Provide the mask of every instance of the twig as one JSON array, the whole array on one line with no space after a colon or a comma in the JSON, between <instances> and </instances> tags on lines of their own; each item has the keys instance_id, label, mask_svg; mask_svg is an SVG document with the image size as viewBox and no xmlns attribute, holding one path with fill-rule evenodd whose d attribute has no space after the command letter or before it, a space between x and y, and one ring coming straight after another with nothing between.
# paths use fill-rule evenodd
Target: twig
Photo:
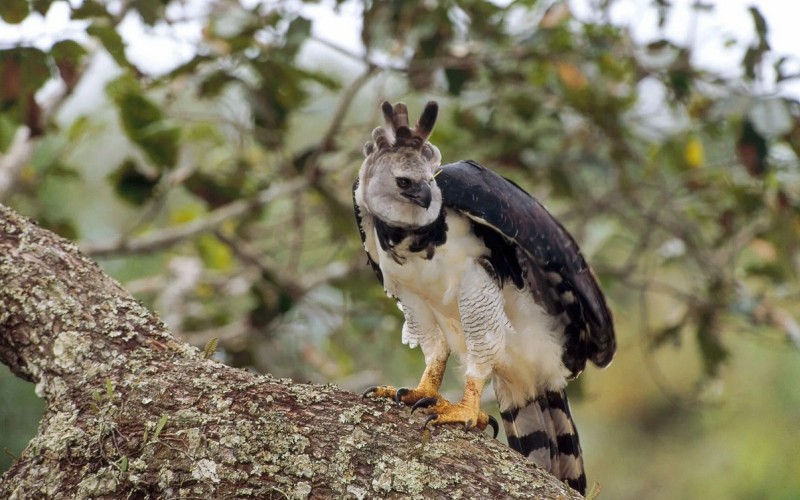
<instances>
[{"instance_id":1,"label":"twig","mask_svg":"<svg viewBox=\"0 0 800 500\"><path fill-rule=\"evenodd\" d=\"M350 84L344 91L335 111L327 130L320 142L318 147L308 161L308 165L315 166L322 153L332 150L334 139L339 133L343 124L344 119L351 106L354 99L359 90L368 82L377 71L377 67L370 64L365 71L354 80Z\"/></svg>"},{"instance_id":2,"label":"twig","mask_svg":"<svg viewBox=\"0 0 800 500\"><path fill-rule=\"evenodd\" d=\"M18 129L15 135L12 143L8 151L5 155L0 156L0 200L3 200L12 190L15 185L19 174L23 167L28 163L32 156L35 147L36 141L30 138L30 132L28 128L23 126Z\"/></svg>"},{"instance_id":3,"label":"twig","mask_svg":"<svg viewBox=\"0 0 800 500\"><path fill-rule=\"evenodd\" d=\"M244 241L236 240L225 235L220 231L215 231L215 236L223 243L228 246L241 261L246 264L257 268L263 279L273 284L283 292L290 296L295 301L300 299L309 290L304 285L285 272L283 267L266 255L257 255L252 249L248 248Z\"/></svg>"},{"instance_id":4,"label":"twig","mask_svg":"<svg viewBox=\"0 0 800 500\"><path fill-rule=\"evenodd\" d=\"M219 342L223 345L233 342L246 336L251 327L247 320L240 320L222 326L201 330L176 332L188 342L197 347L203 347L206 343L215 338L219 339Z\"/></svg>"},{"instance_id":5,"label":"twig","mask_svg":"<svg viewBox=\"0 0 800 500\"><path fill-rule=\"evenodd\" d=\"M254 197L235 201L213 211L207 216L176 227L166 228L135 239L120 238L98 243L85 242L79 245L83 251L89 255L96 257L122 255L136 253L145 253L159 250L168 247L200 233L213 230L226 221L243 215L259 208L277 199L307 187L309 182L302 178L296 178L285 183L262 190Z\"/></svg>"}]
</instances>

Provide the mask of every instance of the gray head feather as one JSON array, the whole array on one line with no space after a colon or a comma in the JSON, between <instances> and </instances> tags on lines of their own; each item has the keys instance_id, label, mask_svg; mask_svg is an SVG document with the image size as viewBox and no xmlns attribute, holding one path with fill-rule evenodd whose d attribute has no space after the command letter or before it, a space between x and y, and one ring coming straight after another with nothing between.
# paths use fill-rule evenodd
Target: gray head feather
<instances>
[{"instance_id":1,"label":"gray head feather","mask_svg":"<svg viewBox=\"0 0 800 500\"><path fill-rule=\"evenodd\" d=\"M395 226L411 228L425 226L435 221L441 210L441 193L434 179L434 174L441 162L441 155L437 147L427 141L434 127L439 108L435 101L430 101L413 129L409 127L408 111L405 104L399 103L394 106L385 101L381 104L387 128L379 127L373 130L372 137L374 143L367 143L364 148L365 159L359 173L359 186L356 192L356 201L364 212Z\"/></svg>"}]
</instances>

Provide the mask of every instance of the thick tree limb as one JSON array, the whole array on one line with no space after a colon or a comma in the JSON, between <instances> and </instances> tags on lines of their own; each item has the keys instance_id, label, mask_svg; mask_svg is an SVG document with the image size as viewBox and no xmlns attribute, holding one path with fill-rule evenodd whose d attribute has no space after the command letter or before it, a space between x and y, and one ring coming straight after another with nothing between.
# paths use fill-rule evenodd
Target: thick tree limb
<instances>
[{"instance_id":1,"label":"thick tree limb","mask_svg":"<svg viewBox=\"0 0 800 500\"><path fill-rule=\"evenodd\" d=\"M304 385L253 374L205 359L200 352L172 338L163 324L73 245L0 205L0 360L20 376L34 382L47 407L39 431L16 464L0 480L0 498L378 498L580 498L576 493L535 467L523 457L485 435L453 429L437 429L426 444L419 430L423 418L383 402L367 401L331 386Z\"/></svg>"}]
</instances>

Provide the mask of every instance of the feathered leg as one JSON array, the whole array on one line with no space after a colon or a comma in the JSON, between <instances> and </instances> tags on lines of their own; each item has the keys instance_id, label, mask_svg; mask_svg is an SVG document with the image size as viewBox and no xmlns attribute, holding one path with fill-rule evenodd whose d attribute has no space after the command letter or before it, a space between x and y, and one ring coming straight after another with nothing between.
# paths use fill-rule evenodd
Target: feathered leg
<instances>
[{"instance_id":1,"label":"feathered leg","mask_svg":"<svg viewBox=\"0 0 800 500\"><path fill-rule=\"evenodd\" d=\"M486 380L497 363L505 344L505 334L511 327L504 310L504 298L490 263L484 259L477 259L466 266L459 290L458 303L460 318L466 346L466 382L462 400L455 405L445 401L439 401L427 411L431 414L428 421L435 425L450 424L462 424L467 428L476 427L482 430L491 425L497 435L498 426L496 421L480 410L480 397Z\"/></svg>"},{"instance_id":2,"label":"feathered leg","mask_svg":"<svg viewBox=\"0 0 800 500\"><path fill-rule=\"evenodd\" d=\"M379 386L371 387L364 392L363 397L370 396L394 399L398 404L415 405L420 401L443 400L439 392L450 353L442 333L429 310L424 304L415 302L412 298L407 298L401 307L406 319L403 329L403 342L412 346L420 345L425 357L426 368L416 388L396 388L392 386Z\"/></svg>"}]
</instances>

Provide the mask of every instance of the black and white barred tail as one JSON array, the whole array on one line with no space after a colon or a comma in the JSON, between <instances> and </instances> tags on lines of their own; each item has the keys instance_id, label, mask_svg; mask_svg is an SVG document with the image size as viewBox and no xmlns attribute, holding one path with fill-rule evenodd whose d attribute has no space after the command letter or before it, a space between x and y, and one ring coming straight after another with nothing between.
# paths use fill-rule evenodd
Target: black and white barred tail
<instances>
[{"instance_id":1,"label":"black and white barred tail","mask_svg":"<svg viewBox=\"0 0 800 500\"><path fill-rule=\"evenodd\" d=\"M509 446L523 454L539 466L567 483L581 494L586 494L586 480L581 449L577 432L571 413L566 393L562 391L546 391L523 407L510 409L501 412L503 423Z\"/></svg>"}]
</instances>

